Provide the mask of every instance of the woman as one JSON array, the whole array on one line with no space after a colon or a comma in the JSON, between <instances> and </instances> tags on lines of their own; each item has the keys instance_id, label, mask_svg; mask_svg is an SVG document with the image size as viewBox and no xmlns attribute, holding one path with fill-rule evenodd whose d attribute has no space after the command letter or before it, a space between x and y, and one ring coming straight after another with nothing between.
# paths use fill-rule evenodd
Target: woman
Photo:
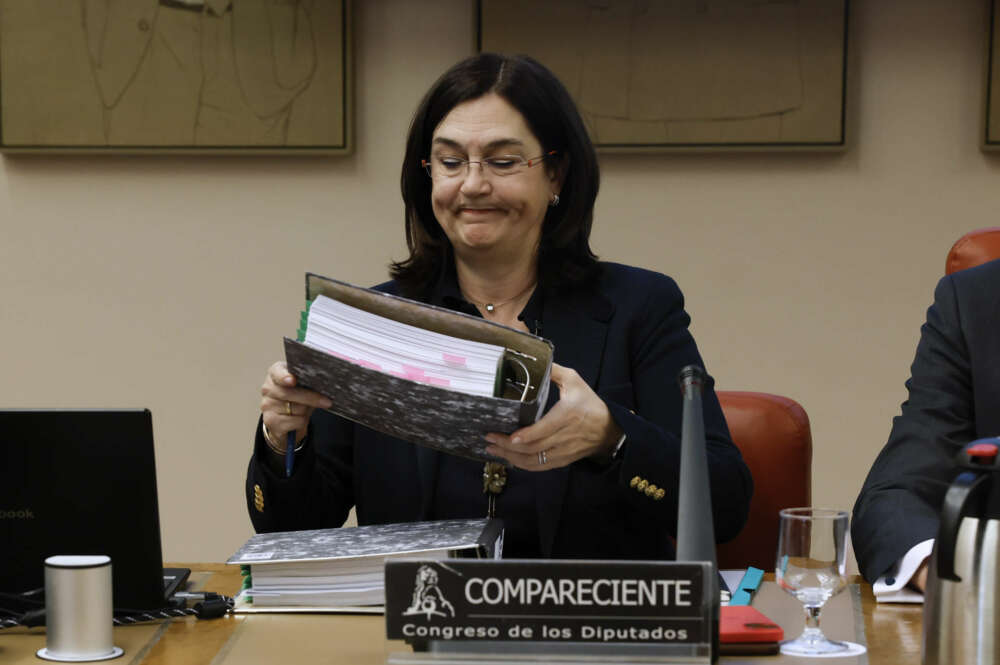
<instances>
[{"instance_id":1,"label":"woman","mask_svg":"<svg viewBox=\"0 0 1000 665\"><path fill-rule=\"evenodd\" d=\"M555 361L547 413L534 424L509 434L484 433L488 451L512 463L505 488L495 499L495 514L505 520L505 557L672 558L671 535L675 533L682 402L675 378L683 365L701 364L676 283L661 274L596 260L588 243L599 179L595 152L571 98L553 74L531 58L481 54L457 64L437 81L420 104L411 125L402 172L409 258L392 266L392 280L378 289L476 315L548 338L555 344ZM248 507L257 531L339 527L356 504L359 524L486 516L490 497L483 493L483 465L385 436L321 410L332 405L326 398L297 386L282 362L271 366L262 388L261 418L247 480ZM745 520L753 483L738 450L732 445L718 401L709 383L703 397L716 537L721 542L736 536ZM285 480L282 459L287 431L298 432L296 471Z\"/></svg>"}]
</instances>

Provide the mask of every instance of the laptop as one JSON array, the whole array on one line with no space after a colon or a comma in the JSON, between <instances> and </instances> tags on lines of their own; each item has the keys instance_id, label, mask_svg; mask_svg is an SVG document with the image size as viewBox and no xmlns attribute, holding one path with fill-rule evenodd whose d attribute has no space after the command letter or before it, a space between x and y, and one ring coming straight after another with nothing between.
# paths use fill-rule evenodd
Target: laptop
<instances>
[{"instance_id":1,"label":"laptop","mask_svg":"<svg viewBox=\"0 0 1000 665\"><path fill-rule=\"evenodd\" d=\"M145 610L165 607L171 594L187 577L187 569L163 569L161 548L151 414L149 410L0 410L0 592L22 593L44 587L44 560L50 555L106 554L112 559L114 608Z\"/></svg>"}]
</instances>

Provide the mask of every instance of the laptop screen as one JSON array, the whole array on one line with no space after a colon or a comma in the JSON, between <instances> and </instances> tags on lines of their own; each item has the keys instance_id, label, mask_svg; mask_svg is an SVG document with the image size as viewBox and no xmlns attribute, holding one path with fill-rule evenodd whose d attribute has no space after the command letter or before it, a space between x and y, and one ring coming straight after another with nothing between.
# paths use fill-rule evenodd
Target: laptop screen
<instances>
[{"instance_id":1,"label":"laptop screen","mask_svg":"<svg viewBox=\"0 0 1000 665\"><path fill-rule=\"evenodd\" d=\"M115 609L154 609L165 605L151 414L148 410L62 411L35 410L31 411L0 411L0 565L0 592L17 593L44 587L44 559L52 555L106 554L111 557Z\"/></svg>"}]
</instances>

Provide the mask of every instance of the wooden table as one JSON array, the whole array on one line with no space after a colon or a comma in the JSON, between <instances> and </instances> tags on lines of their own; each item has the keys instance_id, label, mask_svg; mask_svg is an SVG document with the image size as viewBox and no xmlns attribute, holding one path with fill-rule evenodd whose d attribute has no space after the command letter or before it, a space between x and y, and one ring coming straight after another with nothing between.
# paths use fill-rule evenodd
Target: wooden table
<instances>
[{"instance_id":1,"label":"wooden table","mask_svg":"<svg viewBox=\"0 0 1000 665\"><path fill-rule=\"evenodd\" d=\"M258 614L230 616L214 620L199 620L189 617L138 626L116 627L113 642L125 649L125 656L107 663L155 665L265 665L274 663L311 662L351 665L382 665L390 652L408 650L404 643L385 641L383 616L309 615ZM876 605L868 584L855 578L860 587L865 635L868 647L867 662L873 665L918 665L920 661L921 633L921 605ZM35 651L45 645L44 628L0 630L0 663L38 665L44 662L35 657ZM237 567L214 564L169 564L193 569L192 586L231 595L237 591L240 582ZM788 663L818 662L781 656L723 657L723 663L761 662ZM787 635L794 636L802 629L795 612L784 611L773 618L784 626ZM866 661L862 658L831 661L839 664ZM796 601L788 596L793 611Z\"/></svg>"}]
</instances>

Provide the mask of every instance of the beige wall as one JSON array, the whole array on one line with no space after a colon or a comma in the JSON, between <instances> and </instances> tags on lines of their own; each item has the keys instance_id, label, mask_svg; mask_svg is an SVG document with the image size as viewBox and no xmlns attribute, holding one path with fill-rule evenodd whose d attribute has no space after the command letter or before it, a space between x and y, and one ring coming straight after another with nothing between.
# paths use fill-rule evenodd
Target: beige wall
<instances>
[{"instance_id":1,"label":"beige wall","mask_svg":"<svg viewBox=\"0 0 1000 665\"><path fill-rule=\"evenodd\" d=\"M302 272L309 269L366 285L384 279L386 262L403 254L398 174L406 125L419 96L444 68L471 50L472 7L468 0L359 0L355 3L357 151L349 158L7 157L0 166L0 333L2 340L1 407L149 407L154 411L164 552L170 560L223 560L251 533L241 488L263 372L281 353L280 338L293 332L302 294ZM747 154L606 156L593 245L600 256L673 274L686 293L694 332L719 388L775 391L798 399L811 415L814 437L814 504L849 508L898 408L920 324L951 242L968 229L997 223L999 162L978 152L986 2L979 0L887 0L854 4L852 23L851 146L844 154Z\"/></svg>"}]
</instances>

